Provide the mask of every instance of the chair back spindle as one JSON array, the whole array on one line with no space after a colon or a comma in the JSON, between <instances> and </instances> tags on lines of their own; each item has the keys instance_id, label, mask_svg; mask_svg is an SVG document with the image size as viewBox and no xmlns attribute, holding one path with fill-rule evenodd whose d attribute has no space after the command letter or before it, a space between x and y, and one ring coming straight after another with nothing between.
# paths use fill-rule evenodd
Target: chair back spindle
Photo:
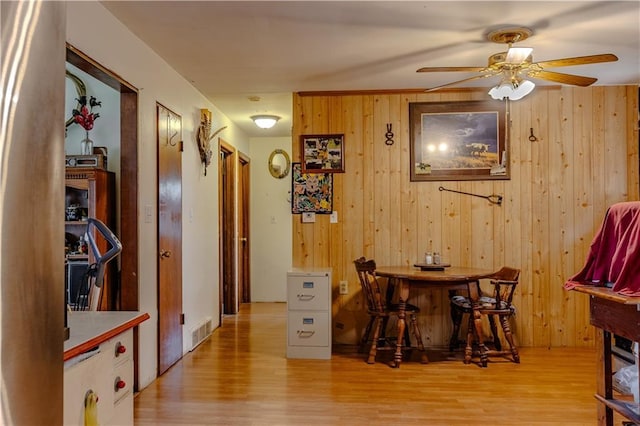
<instances>
[{"instance_id":1,"label":"chair back spindle","mask_svg":"<svg viewBox=\"0 0 640 426\"><path fill-rule=\"evenodd\" d=\"M495 299L494 309L499 310L506 310L511 309L513 297L517 286L520 270L508 267L503 267L493 275L490 277L490 281L493 288L493 299Z\"/></svg>"},{"instance_id":2,"label":"chair back spindle","mask_svg":"<svg viewBox=\"0 0 640 426\"><path fill-rule=\"evenodd\" d=\"M370 312L380 313L384 312L384 307L386 303L383 299L382 292L378 281L375 275L376 264L374 260L367 260L363 257L358 259L354 262L363 293L367 302L367 307Z\"/></svg>"}]
</instances>

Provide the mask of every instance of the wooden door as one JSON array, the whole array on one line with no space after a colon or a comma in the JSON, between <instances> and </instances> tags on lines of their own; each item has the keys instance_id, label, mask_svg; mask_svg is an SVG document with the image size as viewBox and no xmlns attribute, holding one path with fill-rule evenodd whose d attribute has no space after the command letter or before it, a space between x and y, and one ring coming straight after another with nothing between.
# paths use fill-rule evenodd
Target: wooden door
<instances>
[{"instance_id":1,"label":"wooden door","mask_svg":"<svg viewBox=\"0 0 640 426\"><path fill-rule=\"evenodd\" d=\"M182 245L181 172L182 130L181 117L157 103L158 155L158 295L158 375L162 374L182 357L182 327L183 323L182 306Z\"/></svg>"},{"instance_id":2,"label":"wooden door","mask_svg":"<svg viewBox=\"0 0 640 426\"><path fill-rule=\"evenodd\" d=\"M241 154L239 160L239 164L238 183L237 187L238 193L238 213L237 211L239 240L238 245L238 277L239 299L241 303L251 303L250 280L250 242L249 209L250 167L249 159Z\"/></svg>"},{"instance_id":3,"label":"wooden door","mask_svg":"<svg viewBox=\"0 0 640 426\"><path fill-rule=\"evenodd\" d=\"M237 302L237 291L235 267L236 263L235 229L235 172L236 150L230 145L220 141L219 156L219 190L220 212L220 274L221 284L220 288L222 305L221 314L236 314L238 309Z\"/></svg>"}]
</instances>

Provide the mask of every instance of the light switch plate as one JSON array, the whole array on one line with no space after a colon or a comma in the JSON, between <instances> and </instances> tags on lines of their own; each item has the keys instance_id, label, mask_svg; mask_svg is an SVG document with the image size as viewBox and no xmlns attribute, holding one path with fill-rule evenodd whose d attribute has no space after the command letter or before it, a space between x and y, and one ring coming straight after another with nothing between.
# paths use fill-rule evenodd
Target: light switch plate
<instances>
[{"instance_id":1,"label":"light switch plate","mask_svg":"<svg viewBox=\"0 0 640 426\"><path fill-rule=\"evenodd\" d=\"M332 213L330 215L330 223L338 223L338 212L336 211L332 211Z\"/></svg>"},{"instance_id":2,"label":"light switch plate","mask_svg":"<svg viewBox=\"0 0 640 426\"><path fill-rule=\"evenodd\" d=\"M153 207L150 205L145 205L144 208L144 222L147 223L152 223L153 219Z\"/></svg>"}]
</instances>

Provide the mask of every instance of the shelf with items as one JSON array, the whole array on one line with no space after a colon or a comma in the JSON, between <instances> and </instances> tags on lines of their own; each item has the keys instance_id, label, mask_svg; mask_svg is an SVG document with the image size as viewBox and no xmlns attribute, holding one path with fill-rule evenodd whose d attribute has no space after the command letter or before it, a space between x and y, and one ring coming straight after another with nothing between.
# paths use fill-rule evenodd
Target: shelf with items
<instances>
[{"instance_id":1,"label":"shelf with items","mask_svg":"<svg viewBox=\"0 0 640 426\"><path fill-rule=\"evenodd\" d=\"M88 254L69 253L69 254L66 255L67 260L71 261L80 260L88 260Z\"/></svg>"},{"instance_id":2,"label":"shelf with items","mask_svg":"<svg viewBox=\"0 0 640 426\"><path fill-rule=\"evenodd\" d=\"M67 259L77 256L83 256L85 259L88 258L88 248L85 239L85 237L88 221L65 221L65 255Z\"/></svg>"}]
</instances>

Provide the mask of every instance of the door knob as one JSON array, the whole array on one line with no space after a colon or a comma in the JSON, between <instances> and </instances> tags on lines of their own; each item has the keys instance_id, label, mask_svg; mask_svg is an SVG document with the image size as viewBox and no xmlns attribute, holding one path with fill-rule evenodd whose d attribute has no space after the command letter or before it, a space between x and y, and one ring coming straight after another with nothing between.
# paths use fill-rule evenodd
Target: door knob
<instances>
[{"instance_id":1,"label":"door knob","mask_svg":"<svg viewBox=\"0 0 640 426\"><path fill-rule=\"evenodd\" d=\"M161 250L160 253L160 257L163 258L167 258L171 257L171 251L169 250Z\"/></svg>"},{"instance_id":2,"label":"door knob","mask_svg":"<svg viewBox=\"0 0 640 426\"><path fill-rule=\"evenodd\" d=\"M247 242L247 238L245 237L241 237L240 240L241 242L245 243Z\"/></svg>"}]
</instances>

